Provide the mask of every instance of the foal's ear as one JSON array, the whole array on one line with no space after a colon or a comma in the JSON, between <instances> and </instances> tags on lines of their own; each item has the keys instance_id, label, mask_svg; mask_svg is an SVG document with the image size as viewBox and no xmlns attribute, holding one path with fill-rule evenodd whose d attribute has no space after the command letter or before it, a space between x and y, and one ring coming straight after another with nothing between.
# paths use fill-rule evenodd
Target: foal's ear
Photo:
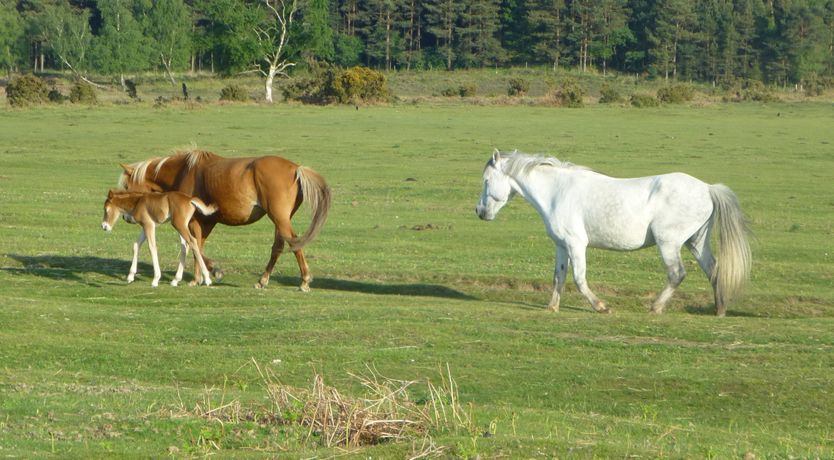
<instances>
[{"instance_id":1,"label":"foal's ear","mask_svg":"<svg viewBox=\"0 0 834 460\"><path fill-rule=\"evenodd\" d=\"M122 164L120 163L119 165L124 171L127 175L132 176L135 171L135 168L129 165Z\"/></svg>"},{"instance_id":2,"label":"foal's ear","mask_svg":"<svg viewBox=\"0 0 834 460\"><path fill-rule=\"evenodd\" d=\"M109 189L111 190L108 190L108 198L112 198L114 196L114 192L113 189Z\"/></svg>"}]
</instances>

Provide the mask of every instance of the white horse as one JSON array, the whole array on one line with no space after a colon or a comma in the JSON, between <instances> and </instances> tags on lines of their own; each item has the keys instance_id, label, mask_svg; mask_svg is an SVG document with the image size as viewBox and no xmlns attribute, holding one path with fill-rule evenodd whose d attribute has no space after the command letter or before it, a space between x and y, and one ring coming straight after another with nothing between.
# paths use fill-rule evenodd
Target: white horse
<instances>
[{"instance_id":1,"label":"white horse","mask_svg":"<svg viewBox=\"0 0 834 460\"><path fill-rule=\"evenodd\" d=\"M721 184L709 185L682 172L638 178L612 178L554 158L520 153L502 154L496 150L483 171L483 189L475 212L482 220L493 220L500 209L516 194L523 196L543 218L547 232L556 244L556 260L553 292L549 308L558 312L568 264L572 264L574 279L579 290L597 312L609 312L607 306L589 288L585 279L586 267L586 247L620 250L635 250L656 244L667 270L668 282L651 307L652 313L661 313L675 290L687 275L679 253L685 243L711 282L713 288L717 315L725 316L727 302L739 291L749 276L751 264L751 253L747 238L747 227L737 197L729 188ZM710 234L716 218L720 224L718 261L714 258L710 246Z\"/></svg>"}]
</instances>

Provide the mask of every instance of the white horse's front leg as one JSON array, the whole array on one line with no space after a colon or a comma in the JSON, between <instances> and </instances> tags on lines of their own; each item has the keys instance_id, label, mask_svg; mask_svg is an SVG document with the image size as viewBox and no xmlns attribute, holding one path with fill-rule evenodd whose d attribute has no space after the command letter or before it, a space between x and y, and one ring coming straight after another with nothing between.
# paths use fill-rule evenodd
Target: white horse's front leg
<instances>
[{"instance_id":1,"label":"white horse's front leg","mask_svg":"<svg viewBox=\"0 0 834 460\"><path fill-rule=\"evenodd\" d=\"M161 272L158 258L157 247L155 237L155 228L154 224L150 224L145 228L145 232L147 235L148 243L151 254L153 264L154 272L154 277L152 283L152 287L158 287L159 281L161 277Z\"/></svg>"},{"instance_id":2,"label":"white horse's front leg","mask_svg":"<svg viewBox=\"0 0 834 460\"><path fill-rule=\"evenodd\" d=\"M555 258L556 262L554 270L553 285L553 293L548 308L555 312L559 312L560 302L560 298L562 294L566 278L568 261L569 261L566 247L557 244Z\"/></svg>"},{"instance_id":3,"label":"white horse's front leg","mask_svg":"<svg viewBox=\"0 0 834 460\"><path fill-rule=\"evenodd\" d=\"M145 234L144 229L140 229L140 233L136 240L133 244L133 257L130 269L127 278L127 282L131 283L135 280L135 276L137 271L138 263L139 251L146 238Z\"/></svg>"},{"instance_id":4,"label":"white horse's front leg","mask_svg":"<svg viewBox=\"0 0 834 460\"><path fill-rule=\"evenodd\" d=\"M185 239L180 235L180 245L179 262L175 277L171 282L171 286L176 287L181 280L183 275L186 260L187 246Z\"/></svg>"},{"instance_id":5,"label":"white horse's front leg","mask_svg":"<svg viewBox=\"0 0 834 460\"><path fill-rule=\"evenodd\" d=\"M610 312L605 303L596 296L589 288L586 279L586 263L585 254L586 246L569 247L570 252L569 257L573 265L573 271L574 279L578 289L586 298L590 303L594 310L601 313L608 313Z\"/></svg>"}]
</instances>

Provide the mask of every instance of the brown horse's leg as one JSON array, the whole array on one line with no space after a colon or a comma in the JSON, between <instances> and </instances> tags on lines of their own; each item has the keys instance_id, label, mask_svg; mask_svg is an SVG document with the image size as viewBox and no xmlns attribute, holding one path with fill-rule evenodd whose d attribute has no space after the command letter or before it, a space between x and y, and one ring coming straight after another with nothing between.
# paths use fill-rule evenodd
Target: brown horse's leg
<instances>
[{"instance_id":1,"label":"brown horse's leg","mask_svg":"<svg viewBox=\"0 0 834 460\"><path fill-rule=\"evenodd\" d=\"M274 241L272 247L270 258L260 279L255 285L256 289L264 288L268 285L270 277L278 258L284 250L285 240L281 235L277 224L275 228Z\"/></svg>"},{"instance_id":2,"label":"brown horse's leg","mask_svg":"<svg viewBox=\"0 0 834 460\"><path fill-rule=\"evenodd\" d=\"M205 256L204 247L205 242L212 231L216 224L216 221L211 220L207 221L202 220L198 217L196 217L190 221L189 228L197 241L199 246L203 261L206 266L208 271L213 275L216 281L220 281L224 275L223 271L218 266L216 268L213 260ZM198 263L195 254L195 278L197 271Z\"/></svg>"},{"instance_id":3,"label":"brown horse's leg","mask_svg":"<svg viewBox=\"0 0 834 460\"><path fill-rule=\"evenodd\" d=\"M287 217L278 219L276 223L275 238L272 249L272 252L269 261L261 278L255 286L257 288L265 287L269 283L269 278L276 262L283 250L286 240L297 236L293 230L288 215ZM310 290L309 286L312 279L302 250L294 251L298 263L302 281L299 287L302 291L306 292Z\"/></svg>"}]
</instances>

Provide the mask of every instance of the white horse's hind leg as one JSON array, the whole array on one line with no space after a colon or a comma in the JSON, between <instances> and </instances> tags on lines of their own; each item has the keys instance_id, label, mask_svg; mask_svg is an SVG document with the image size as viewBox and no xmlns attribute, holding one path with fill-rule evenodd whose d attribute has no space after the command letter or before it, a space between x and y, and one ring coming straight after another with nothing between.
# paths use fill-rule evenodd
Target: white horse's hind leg
<instances>
[{"instance_id":1,"label":"white horse's hind leg","mask_svg":"<svg viewBox=\"0 0 834 460\"><path fill-rule=\"evenodd\" d=\"M186 262L187 246L185 239L180 235L180 247L179 262L177 270L175 277L171 282L171 286L176 287L182 279L185 263Z\"/></svg>"},{"instance_id":2,"label":"white horse's hind leg","mask_svg":"<svg viewBox=\"0 0 834 460\"><path fill-rule=\"evenodd\" d=\"M686 276L686 272L680 256L680 245L675 244L659 243L658 247L667 270L667 284L663 290L654 302L651 308L650 312L655 313L662 313L666 305L676 289L681 283Z\"/></svg>"},{"instance_id":3,"label":"white horse's hind leg","mask_svg":"<svg viewBox=\"0 0 834 460\"><path fill-rule=\"evenodd\" d=\"M716 262L711 250L709 242L710 238L710 224L709 222L701 229L687 242L687 246L698 262L700 267L706 275L712 286L716 305L720 315L720 309L725 307L721 303L721 297L718 292L716 280L713 276Z\"/></svg>"},{"instance_id":4,"label":"white horse's hind leg","mask_svg":"<svg viewBox=\"0 0 834 460\"><path fill-rule=\"evenodd\" d=\"M146 238L145 234L144 229L140 229L140 233L136 240L133 244L133 257L131 266L127 278L127 282L131 283L135 280L135 276L137 271L139 251Z\"/></svg>"},{"instance_id":5,"label":"white horse's hind leg","mask_svg":"<svg viewBox=\"0 0 834 460\"><path fill-rule=\"evenodd\" d=\"M555 312L559 312L560 302L560 298L562 294L566 278L568 261L567 247L557 245L555 258L556 262L554 270L553 287L553 293L548 308Z\"/></svg>"},{"instance_id":6,"label":"white horse's hind leg","mask_svg":"<svg viewBox=\"0 0 834 460\"><path fill-rule=\"evenodd\" d=\"M573 265L573 270L574 280L578 289L586 298L590 303L594 310L601 313L608 313L610 312L605 303L596 296L589 288L585 277L586 271L585 246L581 247L569 247L570 254L568 256Z\"/></svg>"}]
</instances>

